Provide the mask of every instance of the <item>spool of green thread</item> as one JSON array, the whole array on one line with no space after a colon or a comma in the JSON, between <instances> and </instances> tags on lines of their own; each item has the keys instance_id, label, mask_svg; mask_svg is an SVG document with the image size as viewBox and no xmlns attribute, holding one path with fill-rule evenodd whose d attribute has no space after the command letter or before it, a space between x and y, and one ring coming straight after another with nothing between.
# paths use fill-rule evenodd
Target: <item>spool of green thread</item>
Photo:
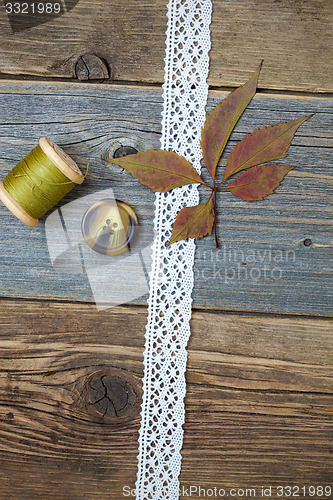
<instances>
[{"instance_id":1,"label":"spool of green thread","mask_svg":"<svg viewBox=\"0 0 333 500\"><path fill-rule=\"evenodd\" d=\"M0 184L0 199L14 215L27 225L34 228L38 223L38 219L41 217L60 201L76 184L80 184L84 181L84 176L76 164L65 152L49 139L44 137L39 140L39 144L9 172L5 178Z\"/></svg>"}]
</instances>

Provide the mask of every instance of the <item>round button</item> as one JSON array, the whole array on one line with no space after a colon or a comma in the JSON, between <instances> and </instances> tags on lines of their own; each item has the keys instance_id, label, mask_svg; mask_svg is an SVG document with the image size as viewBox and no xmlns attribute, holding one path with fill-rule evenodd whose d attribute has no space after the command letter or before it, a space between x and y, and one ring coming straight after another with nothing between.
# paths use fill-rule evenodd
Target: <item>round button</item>
<instances>
[{"instance_id":1,"label":"round button","mask_svg":"<svg viewBox=\"0 0 333 500\"><path fill-rule=\"evenodd\" d=\"M110 256L120 254L130 249L130 243L135 234L138 221L135 213L131 207L122 201L114 199L103 199L93 204L85 213L82 219L82 233L85 241L90 248L101 254Z\"/></svg>"}]
</instances>

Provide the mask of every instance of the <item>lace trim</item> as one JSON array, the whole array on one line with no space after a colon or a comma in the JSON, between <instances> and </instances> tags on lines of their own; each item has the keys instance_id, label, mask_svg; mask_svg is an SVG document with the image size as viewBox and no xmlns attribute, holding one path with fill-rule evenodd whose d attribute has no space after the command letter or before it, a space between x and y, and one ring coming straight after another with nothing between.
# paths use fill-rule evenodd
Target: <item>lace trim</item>
<instances>
[{"instance_id":1,"label":"lace trim","mask_svg":"<svg viewBox=\"0 0 333 500\"><path fill-rule=\"evenodd\" d=\"M183 425L185 418L184 398L186 391L185 375L187 358L186 347L189 339L193 281L193 266L195 247L194 240L182 241L166 247L171 235L173 221L181 208L198 204L199 195L196 184L175 189L168 193L156 193L154 226L157 234L153 245L153 261L150 276L150 295L148 301L148 318L145 337L143 396L139 442L138 469L136 486L137 500L179 499L179 477L181 465L181 451L183 440ZM204 123L208 88L206 81L208 75L210 42L211 0L170 0L168 8L168 27L166 35L165 79L163 96L164 100L161 147L166 150L170 149L185 157L200 172L201 149L199 141L202 127Z\"/></svg>"}]
</instances>

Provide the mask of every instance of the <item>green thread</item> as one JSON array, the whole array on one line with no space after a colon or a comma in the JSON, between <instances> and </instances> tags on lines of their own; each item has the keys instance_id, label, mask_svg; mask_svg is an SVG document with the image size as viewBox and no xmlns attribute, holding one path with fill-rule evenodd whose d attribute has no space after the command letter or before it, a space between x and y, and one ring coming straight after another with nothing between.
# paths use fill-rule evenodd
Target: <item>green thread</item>
<instances>
[{"instance_id":1,"label":"green thread","mask_svg":"<svg viewBox=\"0 0 333 500\"><path fill-rule=\"evenodd\" d=\"M32 217L38 219L51 209L55 205L68 193L73 189L75 183L69 180L61 170L59 170L43 151L40 146L37 146L9 172L3 181L3 186L13 199L20 205L22 209Z\"/></svg>"}]
</instances>

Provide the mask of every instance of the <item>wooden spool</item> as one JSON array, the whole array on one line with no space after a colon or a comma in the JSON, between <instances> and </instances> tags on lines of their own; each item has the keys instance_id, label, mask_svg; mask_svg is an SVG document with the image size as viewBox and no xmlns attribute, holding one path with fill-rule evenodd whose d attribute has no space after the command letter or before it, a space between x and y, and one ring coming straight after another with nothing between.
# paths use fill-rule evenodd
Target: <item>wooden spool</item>
<instances>
[{"instance_id":1,"label":"wooden spool","mask_svg":"<svg viewBox=\"0 0 333 500\"><path fill-rule=\"evenodd\" d=\"M81 184L85 178L77 165L62 149L49 139L44 137L39 140L39 145L43 151L57 168L71 181L77 184ZM39 221L27 213L11 195L5 189L1 180L0 183L0 199L9 210L20 220L29 227L35 227Z\"/></svg>"}]
</instances>

